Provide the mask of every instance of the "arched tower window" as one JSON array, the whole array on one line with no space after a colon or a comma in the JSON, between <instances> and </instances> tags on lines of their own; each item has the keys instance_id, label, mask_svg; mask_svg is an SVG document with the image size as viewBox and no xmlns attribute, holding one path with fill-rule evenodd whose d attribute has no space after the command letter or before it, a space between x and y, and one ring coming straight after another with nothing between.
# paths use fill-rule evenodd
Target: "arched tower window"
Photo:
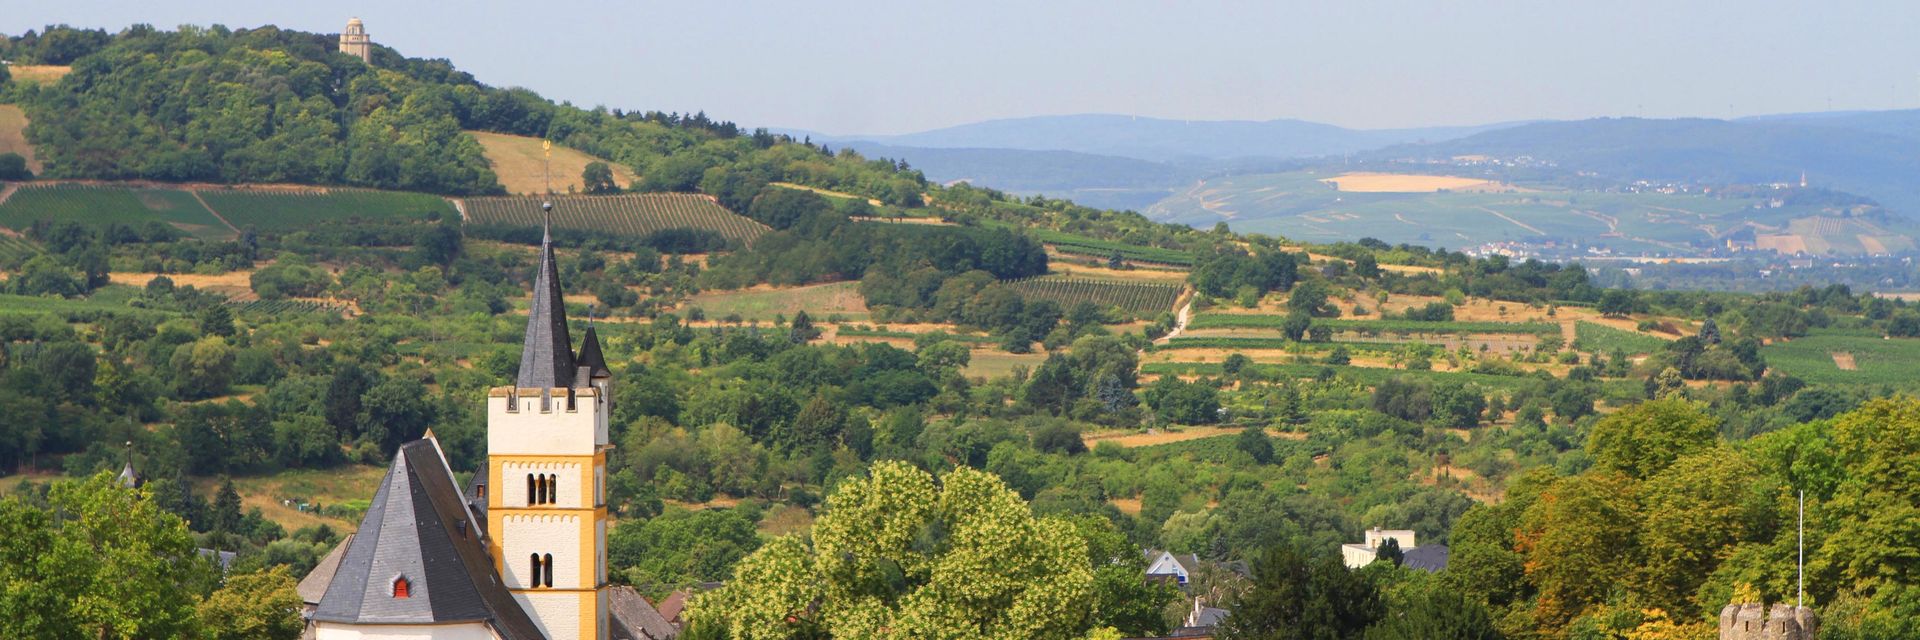
<instances>
[{"instance_id":1,"label":"arched tower window","mask_svg":"<svg viewBox=\"0 0 1920 640\"><path fill-rule=\"evenodd\" d=\"M530 559L531 579L529 585L531 587L539 587L541 582L542 568L542 560L539 554L530 554Z\"/></svg>"},{"instance_id":2,"label":"arched tower window","mask_svg":"<svg viewBox=\"0 0 1920 640\"><path fill-rule=\"evenodd\" d=\"M546 477L548 487L547 494L547 503L552 504L557 503L557 475L549 474Z\"/></svg>"},{"instance_id":3,"label":"arched tower window","mask_svg":"<svg viewBox=\"0 0 1920 640\"><path fill-rule=\"evenodd\" d=\"M536 490L536 480L534 474L529 473L527 476L527 505L535 504L538 502Z\"/></svg>"},{"instance_id":4,"label":"arched tower window","mask_svg":"<svg viewBox=\"0 0 1920 640\"><path fill-rule=\"evenodd\" d=\"M544 556L543 560L544 572L544 583L546 587L553 587L553 564L552 555L549 553Z\"/></svg>"},{"instance_id":5,"label":"arched tower window","mask_svg":"<svg viewBox=\"0 0 1920 640\"><path fill-rule=\"evenodd\" d=\"M396 578L392 585L392 597L398 599L403 599L410 598L410 582L406 577L402 576Z\"/></svg>"}]
</instances>

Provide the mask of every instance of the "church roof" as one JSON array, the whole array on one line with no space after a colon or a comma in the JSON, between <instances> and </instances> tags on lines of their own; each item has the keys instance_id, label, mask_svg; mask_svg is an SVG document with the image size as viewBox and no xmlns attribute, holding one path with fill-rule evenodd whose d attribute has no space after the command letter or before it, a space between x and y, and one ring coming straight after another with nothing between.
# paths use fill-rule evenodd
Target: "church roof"
<instances>
[{"instance_id":1,"label":"church roof","mask_svg":"<svg viewBox=\"0 0 1920 640\"><path fill-rule=\"evenodd\" d=\"M479 622L488 623L502 640L544 640L539 628L506 589L487 554L483 536L473 519L434 440L420 439L400 447L359 528L340 559L334 575L312 617L315 621L355 624L422 624ZM393 585L400 577L408 580L409 598L393 597Z\"/></svg>"},{"instance_id":2,"label":"church roof","mask_svg":"<svg viewBox=\"0 0 1920 640\"><path fill-rule=\"evenodd\" d=\"M297 590L305 604L318 604L330 586L336 573L345 550L353 539L353 535L349 534L337 545L297 584Z\"/></svg>"},{"instance_id":3,"label":"church roof","mask_svg":"<svg viewBox=\"0 0 1920 640\"><path fill-rule=\"evenodd\" d=\"M117 482L127 489L136 488L143 484L143 480L136 471L129 460L124 466L122 470L117 477Z\"/></svg>"},{"instance_id":4,"label":"church roof","mask_svg":"<svg viewBox=\"0 0 1920 640\"><path fill-rule=\"evenodd\" d=\"M538 269L535 278L516 385L523 388L544 388L571 387L576 373L571 343L565 315L565 305L549 232L543 236Z\"/></svg>"},{"instance_id":5,"label":"church roof","mask_svg":"<svg viewBox=\"0 0 1920 640\"><path fill-rule=\"evenodd\" d=\"M595 328L589 325L583 338L582 344L575 365L589 370L591 376L610 376L611 372L606 363Z\"/></svg>"}]
</instances>

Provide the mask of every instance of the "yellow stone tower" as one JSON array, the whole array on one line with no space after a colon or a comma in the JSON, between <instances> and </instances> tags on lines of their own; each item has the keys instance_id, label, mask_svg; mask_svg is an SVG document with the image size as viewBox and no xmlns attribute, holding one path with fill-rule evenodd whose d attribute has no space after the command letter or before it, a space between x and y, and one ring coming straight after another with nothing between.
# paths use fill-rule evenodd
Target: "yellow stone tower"
<instances>
[{"instance_id":1,"label":"yellow stone tower","mask_svg":"<svg viewBox=\"0 0 1920 640\"><path fill-rule=\"evenodd\" d=\"M543 241L519 372L514 385L491 389L488 396L487 528L491 535L492 555L504 584L551 640L609 639L606 542L608 520L605 502L611 379L594 330L589 326L577 356L573 353L549 234Z\"/></svg>"},{"instance_id":2,"label":"yellow stone tower","mask_svg":"<svg viewBox=\"0 0 1920 640\"><path fill-rule=\"evenodd\" d=\"M358 17L352 17L348 22L344 30L339 37L339 51L359 58L364 62L370 63L371 45L370 37L365 30L363 22Z\"/></svg>"}]
</instances>

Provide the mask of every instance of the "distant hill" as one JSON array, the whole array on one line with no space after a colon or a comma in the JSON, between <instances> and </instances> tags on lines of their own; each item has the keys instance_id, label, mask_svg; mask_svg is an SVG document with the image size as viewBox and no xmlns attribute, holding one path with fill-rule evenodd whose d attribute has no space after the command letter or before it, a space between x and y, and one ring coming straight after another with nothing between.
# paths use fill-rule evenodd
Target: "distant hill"
<instances>
[{"instance_id":1,"label":"distant hill","mask_svg":"<svg viewBox=\"0 0 1920 640\"><path fill-rule=\"evenodd\" d=\"M1814 185L1867 196L1898 213L1920 216L1920 184L1912 179L1920 173L1920 142L1905 135L1920 131L1920 112L1888 112L1813 116L1805 115L1739 120L1606 118L1566 122L1533 123L1436 143L1401 145L1366 154L1377 159L1428 159L1467 155L1506 157L1525 155L1559 164L1562 169L1587 171L1622 180L1686 181L1733 183L1797 182L1803 171Z\"/></svg>"},{"instance_id":2,"label":"distant hill","mask_svg":"<svg viewBox=\"0 0 1920 640\"><path fill-rule=\"evenodd\" d=\"M810 133L816 141L863 140L903 147L1038 150L1058 150L1163 162L1182 162L1254 157L1299 158L1356 152L1397 144L1452 139L1513 125L1509 124L1405 129L1358 130L1300 120L1282 119L1266 121L1184 121L1122 115L1090 114L992 120L916 133L887 136L828 136Z\"/></svg>"},{"instance_id":3,"label":"distant hill","mask_svg":"<svg viewBox=\"0 0 1920 640\"><path fill-rule=\"evenodd\" d=\"M1198 177L1197 169L1185 165L1067 151L1042 151L1015 149L906 147L865 141L847 141L835 145L853 149L865 156L904 159L934 182L949 183L960 181L1021 194L1041 193L1056 197L1068 197L1084 205L1106 208L1140 209L1171 194L1175 188Z\"/></svg>"}]
</instances>

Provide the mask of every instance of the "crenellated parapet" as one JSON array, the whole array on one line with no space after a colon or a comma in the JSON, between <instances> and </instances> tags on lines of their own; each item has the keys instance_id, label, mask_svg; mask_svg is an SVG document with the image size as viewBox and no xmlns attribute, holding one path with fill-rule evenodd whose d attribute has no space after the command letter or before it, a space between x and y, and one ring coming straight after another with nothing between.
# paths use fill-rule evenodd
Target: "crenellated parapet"
<instances>
[{"instance_id":1,"label":"crenellated parapet","mask_svg":"<svg viewBox=\"0 0 1920 640\"><path fill-rule=\"evenodd\" d=\"M1719 624L1719 636L1721 640L1815 640L1818 626L1817 617L1811 608L1780 603L1772 606L1770 610L1760 603L1728 604L1721 612Z\"/></svg>"}]
</instances>

